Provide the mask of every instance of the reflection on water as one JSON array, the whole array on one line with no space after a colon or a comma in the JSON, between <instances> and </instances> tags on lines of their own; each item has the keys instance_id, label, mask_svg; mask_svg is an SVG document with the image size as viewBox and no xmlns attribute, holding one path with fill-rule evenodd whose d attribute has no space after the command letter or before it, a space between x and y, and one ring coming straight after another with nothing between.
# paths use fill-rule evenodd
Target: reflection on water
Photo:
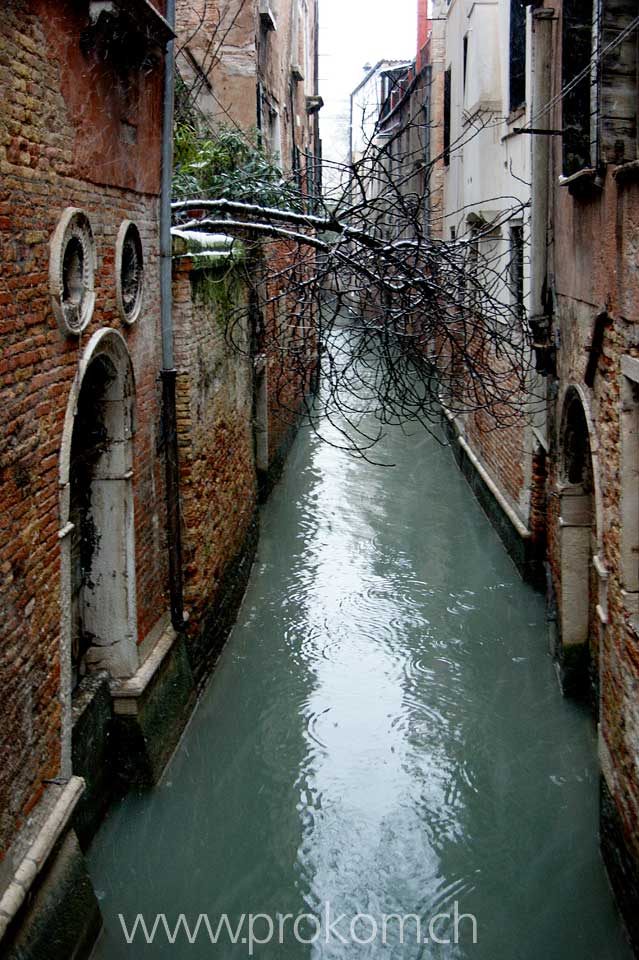
<instances>
[{"instance_id":1,"label":"reflection on water","mask_svg":"<svg viewBox=\"0 0 639 960\"><path fill-rule=\"evenodd\" d=\"M384 440L384 453L399 466L390 470L357 461L301 433L283 479L265 510L258 558L239 622L181 746L158 788L147 796L126 798L113 812L91 848L90 866L108 928L95 959L247 957L249 944L232 945L224 934L213 947L203 929L193 946L182 936L172 946L161 929L153 945L125 943L117 916L166 914L172 926L181 912L191 920L206 912L214 929L223 912L235 929L243 913L288 914L346 915L334 936L324 929L315 944L303 946L291 935L254 950L254 955L275 960L474 958L481 960L626 960L629 956L597 852L597 774L595 735L590 717L560 696L545 649L542 600L522 583L454 465L450 453L422 433L407 437L399 429ZM424 939L430 918L454 909L477 917L478 943L472 944L472 922L460 922L460 944L415 944L415 920L406 923L404 946L393 922L369 944L343 943L354 915L417 915ZM442 917L433 928L439 940L454 939L453 924ZM297 930L311 940L315 928L308 921ZM356 928L359 939L369 939L369 921ZM257 935L264 939L269 931L264 920Z\"/></svg>"}]
</instances>

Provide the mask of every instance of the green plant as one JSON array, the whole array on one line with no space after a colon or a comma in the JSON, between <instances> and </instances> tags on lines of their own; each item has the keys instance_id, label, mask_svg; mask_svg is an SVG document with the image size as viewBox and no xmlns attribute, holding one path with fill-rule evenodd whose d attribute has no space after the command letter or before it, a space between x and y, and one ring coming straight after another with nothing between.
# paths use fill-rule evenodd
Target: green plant
<instances>
[{"instance_id":1,"label":"green plant","mask_svg":"<svg viewBox=\"0 0 639 960\"><path fill-rule=\"evenodd\" d=\"M278 168L257 142L255 132L251 138L234 128L221 126L216 132L203 134L193 122L183 122L176 125L175 140L173 191L175 199L227 199L293 210L303 210L303 202L298 188L286 182Z\"/></svg>"}]
</instances>

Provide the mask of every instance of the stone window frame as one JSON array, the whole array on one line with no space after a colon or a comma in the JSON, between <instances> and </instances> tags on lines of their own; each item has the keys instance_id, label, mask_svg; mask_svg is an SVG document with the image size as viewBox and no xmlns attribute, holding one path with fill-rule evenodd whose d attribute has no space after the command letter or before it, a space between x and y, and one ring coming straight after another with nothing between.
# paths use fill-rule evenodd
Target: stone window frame
<instances>
[{"instance_id":1,"label":"stone window frame","mask_svg":"<svg viewBox=\"0 0 639 960\"><path fill-rule=\"evenodd\" d=\"M95 241L89 217L82 209L68 206L63 213L53 234L50 242L49 287L53 312L60 331L66 338L78 337L86 328L92 319L96 301L95 288L95 277L97 269L97 259ZM70 273L72 266L71 256L79 248L82 254L81 266L82 272L82 291L78 299L69 293Z\"/></svg>"},{"instance_id":2,"label":"stone window frame","mask_svg":"<svg viewBox=\"0 0 639 960\"><path fill-rule=\"evenodd\" d=\"M115 263L116 301L120 318L126 326L133 326L139 318L143 306L145 270L144 249L140 232L136 222L126 219L120 226L116 240ZM124 259L126 244L132 238L139 257L139 275L136 293L132 308L127 306L123 273L125 265Z\"/></svg>"}]
</instances>

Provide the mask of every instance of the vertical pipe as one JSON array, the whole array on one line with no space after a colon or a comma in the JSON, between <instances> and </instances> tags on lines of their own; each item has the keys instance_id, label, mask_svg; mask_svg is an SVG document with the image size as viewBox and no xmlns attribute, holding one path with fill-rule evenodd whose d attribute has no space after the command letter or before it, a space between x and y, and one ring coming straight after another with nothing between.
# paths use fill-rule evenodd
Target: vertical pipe
<instances>
[{"instance_id":1,"label":"vertical pipe","mask_svg":"<svg viewBox=\"0 0 639 960\"><path fill-rule=\"evenodd\" d=\"M176 376L173 347L171 202L172 192L174 114L175 78L175 41L171 40L167 46L164 69L164 100L163 109L160 228L160 276L162 355L163 368L161 372L163 403L167 513L167 531L169 563L171 620L175 629L183 629L184 621L181 522L176 403ZM175 0L166 0L166 18L171 28L175 30Z\"/></svg>"},{"instance_id":2,"label":"vertical pipe","mask_svg":"<svg viewBox=\"0 0 639 960\"><path fill-rule=\"evenodd\" d=\"M174 366L172 314L172 250L171 227L172 222L171 207L173 162L174 107L175 85L175 42L173 38L167 45L164 66L164 96L162 138L161 186L160 232L160 275L163 366L165 370L172 370ZM166 18L173 31L175 28L175 0L166 0Z\"/></svg>"},{"instance_id":3,"label":"vertical pipe","mask_svg":"<svg viewBox=\"0 0 639 960\"><path fill-rule=\"evenodd\" d=\"M320 143L320 126L319 109L313 114L313 154L315 189L316 200L320 202L322 195L322 161ZM319 96L319 0L315 0L314 9L314 79L312 91L314 96Z\"/></svg>"},{"instance_id":4,"label":"vertical pipe","mask_svg":"<svg viewBox=\"0 0 639 960\"><path fill-rule=\"evenodd\" d=\"M530 314L532 323L541 322L545 314L545 298L547 283L547 231L549 208L549 163L552 137L543 135L532 135L532 198L531 221L531 289ZM551 126L551 118L544 111L550 101L551 85L552 25L555 10L542 8L533 11L533 68L532 125L544 128Z\"/></svg>"}]
</instances>

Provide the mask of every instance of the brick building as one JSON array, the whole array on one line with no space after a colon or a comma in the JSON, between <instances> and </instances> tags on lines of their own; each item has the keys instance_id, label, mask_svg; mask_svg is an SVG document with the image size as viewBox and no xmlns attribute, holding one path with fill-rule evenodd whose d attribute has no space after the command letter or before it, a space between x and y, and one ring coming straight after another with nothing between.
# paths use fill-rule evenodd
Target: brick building
<instances>
[{"instance_id":1,"label":"brick building","mask_svg":"<svg viewBox=\"0 0 639 960\"><path fill-rule=\"evenodd\" d=\"M56 911L46 894L47 878L55 873L65 877L61 887L78 908L66 934L66 947L94 934L98 915L71 824L82 790L73 759L74 694L86 673L105 669L116 682L134 677L145 654L163 635L168 598L167 552L164 543L164 485L162 463L156 452L161 422L157 376L161 368L158 285L160 160L161 154L163 52L171 34L160 4L10 2L4 6L0 37L0 204L2 355L0 370L3 423L1 466L3 536L1 545L3 638L0 658L2 762L0 766L0 933L11 939L23 911ZM30 917L27 944L41 936L37 921Z\"/></svg>"},{"instance_id":2,"label":"brick building","mask_svg":"<svg viewBox=\"0 0 639 960\"><path fill-rule=\"evenodd\" d=\"M183 93L199 113L204 129L214 133L230 126L264 149L288 184L301 194L304 206L311 212L321 192L321 146L318 115L323 103L319 93L318 64L318 0L197 0L177 0L177 66ZM257 388L255 417L260 429L256 452L262 496L277 475L295 428L299 407L312 388L311 357L314 344L307 332L314 325L314 307L287 295L288 279L300 269L298 249L272 240L262 244L260 262L254 263L254 272L283 278L260 288L261 316L257 322L265 334L255 342ZM309 357L309 366L296 361L301 335ZM313 269L310 259L304 269Z\"/></svg>"},{"instance_id":3,"label":"brick building","mask_svg":"<svg viewBox=\"0 0 639 960\"><path fill-rule=\"evenodd\" d=\"M132 784L151 785L163 769L234 618L249 572L256 541L260 408L265 393L249 351L255 323L241 249L223 237L161 233L170 169L171 117L172 5L158 0L61 0L7 0L0 29L0 259L0 398L3 414L0 469L2 499L0 693L0 953L11 958L86 956L100 926L99 910L81 854L114 795ZM299 95L289 108L290 128L314 131L318 101L300 92L287 62L286 81ZM221 332L231 312L247 350L231 353ZM267 468L284 442L273 425L271 447L263 456ZM309 145L288 131L290 153ZM260 420L275 415L273 401ZM252 25L268 26L261 13Z\"/></svg>"},{"instance_id":4,"label":"brick building","mask_svg":"<svg viewBox=\"0 0 639 960\"><path fill-rule=\"evenodd\" d=\"M319 186L321 150L319 134L318 37L318 0L252 0L248 3L237 0L177 0L178 62L179 73L212 130L224 125L238 127L248 135L256 133L287 179L294 177L311 196Z\"/></svg>"},{"instance_id":5,"label":"brick building","mask_svg":"<svg viewBox=\"0 0 639 960\"><path fill-rule=\"evenodd\" d=\"M639 640L637 629L639 586L639 514L637 510L639 383L639 291L636 268L636 225L639 212L636 91L638 23L636 5L605 1L593 8L570 0L533 4L535 67L539 96L535 107L535 126L562 131L563 137L533 137L533 165L539 167L533 192L533 214L541 228L533 241L533 281L539 306L535 327L541 349L554 360L555 373L549 379L549 559L552 587L551 640L565 691L590 697L598 723L601 767L601 839L604 858L635 948L639 949Z\"/></svg>"}]
</instances>

